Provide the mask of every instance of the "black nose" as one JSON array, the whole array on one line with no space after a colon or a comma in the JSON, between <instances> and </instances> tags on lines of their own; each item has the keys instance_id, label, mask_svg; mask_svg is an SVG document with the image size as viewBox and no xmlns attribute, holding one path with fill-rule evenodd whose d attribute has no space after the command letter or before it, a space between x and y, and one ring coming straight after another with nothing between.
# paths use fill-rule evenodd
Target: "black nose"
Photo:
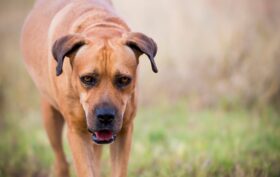
<instances>
[{"instance_id":1,"label":"black nose","mask_svg":"<svg viewBox=\"0 0 280 177\"><path fill-rule=\"evenodd\" d=\"M115 116L115 109L110 107L100 107L102 108L97 108L96 111L96 116L98 120L102 123L106 124L110 123L114 120Z\"/></svg>"}]
</instances>

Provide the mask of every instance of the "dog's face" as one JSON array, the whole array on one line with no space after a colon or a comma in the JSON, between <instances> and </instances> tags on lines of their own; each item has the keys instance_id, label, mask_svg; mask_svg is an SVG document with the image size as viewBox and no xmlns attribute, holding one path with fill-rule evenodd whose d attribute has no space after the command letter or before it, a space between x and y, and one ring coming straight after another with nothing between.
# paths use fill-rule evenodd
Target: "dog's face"
<instances>
[{"instance_id":1,"label":"dog's face","mask_svg":"<svg viewBox=\"0 0 280 177\"><path fill-rule=\"evenodd\" d=\"M71 59L72 73L71 78L71 82L74 88L79 93L80 101L85 113L88 130L93 134L92 138L95 143L104 144L113 142L118 132L121 130L126 109L128 103L130 98L134 94L137 76L138 57L143 53L147 54L151 62L153 71L157 73L157 69L153 59L156 53L157 48L154 41L141 33L130 33L130 34L117 38L108 39L94 38L96 40L90 40L78 35L65 36L57 40L53 46L53 54L58 63L57 68L57 75L59 76L62 72L63 61L66 55Z\"/></svg>"},{"instance_id":2,"label":"dog's face","mask_svg":"<svg viewBox=\"0 0 280 177\"><path fill-rule=\"evenodd\" d=\"M93 133L93 140L98 143L107 143L113 141L117 132L119 132L122 126L123 117L128 100L134 91L136 79L137 60L133 52L130 48L119 43L119 41L101 41L98 43L89 43L78 51L73 62L73 73L72 79L75 84L80 95L80 101L86 114L87 124L89 131Z\"/></svg>"}]
</instances>

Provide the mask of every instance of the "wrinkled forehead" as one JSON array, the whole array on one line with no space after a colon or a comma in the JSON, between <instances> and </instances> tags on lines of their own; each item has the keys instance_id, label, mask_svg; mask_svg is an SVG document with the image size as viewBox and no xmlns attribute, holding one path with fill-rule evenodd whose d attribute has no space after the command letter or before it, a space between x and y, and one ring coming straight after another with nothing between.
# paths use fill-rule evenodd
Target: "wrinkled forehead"
<instances>
[{"instance_id":1,"label":"wrinkled forehead","mask_svg":"<svg viewBox=\"0 0 280 177\"><path fill-rule=\"evenodd\" d=\"M77 52L75 61L75 66L79 75L83 75L81 74L96 72L100 74L105 74L112 75L117 73L124 74L128 74L132 75L136 73L137 61L133 52L130 48L124 45L117 41L99 41L97 42L93 42L88 44L83 47Z\"/></svg>"}]
</instances>

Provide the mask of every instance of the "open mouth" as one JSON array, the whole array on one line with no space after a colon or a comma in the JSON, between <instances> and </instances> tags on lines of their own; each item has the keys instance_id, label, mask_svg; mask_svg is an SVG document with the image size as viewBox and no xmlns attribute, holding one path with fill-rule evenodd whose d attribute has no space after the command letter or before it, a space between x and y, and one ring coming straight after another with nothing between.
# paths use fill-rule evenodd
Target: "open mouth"
<instances>
[{"instance_id":1,"label":"open mouth","mask_svg":"<svg viewBox=\"0 0 280 177\"><path fill-rule=\"evenodd\" d=\"M95 143L100 144L109 144L113 142L115 140L116 136L117 135L113 134L113 132L108 130L100 130L102 131L97 131L92 134L92 139Z\"/></svg>"}]
</instances>

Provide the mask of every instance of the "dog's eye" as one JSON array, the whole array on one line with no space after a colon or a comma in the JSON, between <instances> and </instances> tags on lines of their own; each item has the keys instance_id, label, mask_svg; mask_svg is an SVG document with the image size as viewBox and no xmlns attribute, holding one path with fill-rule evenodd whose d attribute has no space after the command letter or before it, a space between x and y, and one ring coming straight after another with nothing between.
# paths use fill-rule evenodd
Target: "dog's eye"
<instances>
[{"instance_id":1,"label":"dog's eye","mask_svg":"<svg viewBox=\"0 0 280 177\"><path fill-rule=\"evenodd\" d=\"M131 78L127 76L119 76L121 77L117 77L115 83L118 88L123 88L130 84L131 80Z\"/></svg>"},{"instance_id":2,"label":"dog's eye","mask_svg":"<svg viewBox=\"0 0 280 177\"><path fill-rule=\"evenodd\" d=\"M80 79L83 84L88 87L95 86L97 84L98 80L96 76L86 75L87 76L82 76Z\"/></svg>"}]
</instances>

